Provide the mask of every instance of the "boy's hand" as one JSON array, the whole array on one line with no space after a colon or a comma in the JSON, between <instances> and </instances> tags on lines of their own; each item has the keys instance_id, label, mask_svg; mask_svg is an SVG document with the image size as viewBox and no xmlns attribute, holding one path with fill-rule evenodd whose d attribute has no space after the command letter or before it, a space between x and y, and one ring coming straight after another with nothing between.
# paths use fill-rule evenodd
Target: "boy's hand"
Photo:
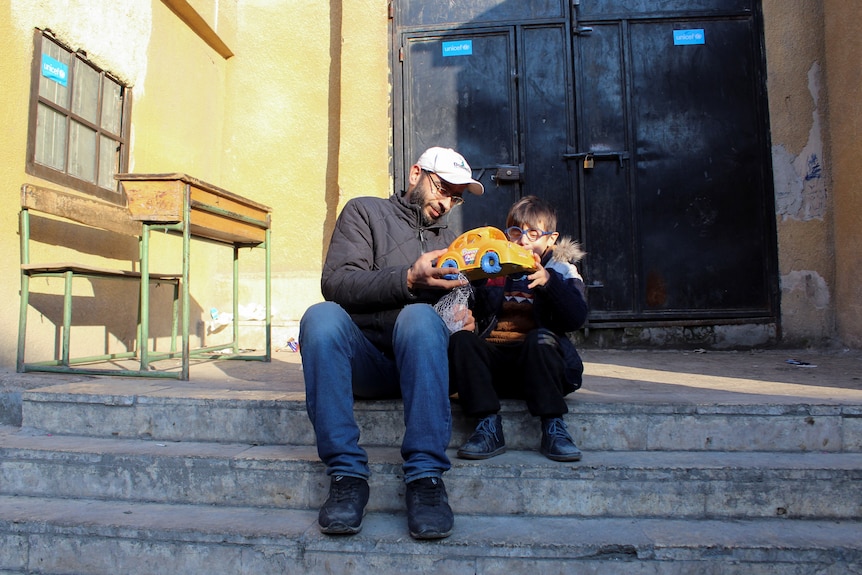
<instances>
[{"instance_id":1,"label":"boy's hand","mask_svg":"<svg viewBox=\"0 0 862 575\"><path fill-rule=\"evenodd\" d=\"M550 273L541 264L541 258L535 252L533 255L537 269L534 273L527 276L527 278L530 282L527 288L533 289L547 284L550 279Z\"/></svg>"},{"instance_id":2,"label":"boy's hand","mask_svg":"<svg viewBox=\"0 0 862 575\"><path fill-rule=\"evenodd\" d=\"M450 280L445 279L444 276L452 273L452 268L439 268L434 266L434 262L449 250L446 249L428 252L423 254L412 264L407 273L407 288L412 292L418 289L429 288L433 289L450 290L465 285L462 280L458 279Z\"/></svg>"}]
</instances>

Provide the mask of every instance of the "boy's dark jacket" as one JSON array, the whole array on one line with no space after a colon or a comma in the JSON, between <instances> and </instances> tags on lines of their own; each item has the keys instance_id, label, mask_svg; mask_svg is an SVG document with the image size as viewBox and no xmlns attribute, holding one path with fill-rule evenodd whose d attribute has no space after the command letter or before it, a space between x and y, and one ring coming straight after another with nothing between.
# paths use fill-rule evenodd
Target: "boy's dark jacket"
<instances>
[{"instance_id":1,"label":"boy's dark jacket","mask_svg":"<svg viewBox=\"0 0 862 575\"><path fill-rule=\"evenodd\" d=\"M538 327L551 330L558 336L566 363L566 379L564 393L571 393L582 386L583 363L574 345L566 334L582 327L588 314L588 308L585 298L585 285L574 264L585 255L577 243L568 238L562 238L543 256L542 265L550 272L550 279L546 285L533 289L533 314ZM513 276L508 276L505 281L481 280L473 282L475 297L473 312L482 338L487 338L497 324L498 315L503 306L505 293L511 291Z\"/></svg>"}]
</instances>

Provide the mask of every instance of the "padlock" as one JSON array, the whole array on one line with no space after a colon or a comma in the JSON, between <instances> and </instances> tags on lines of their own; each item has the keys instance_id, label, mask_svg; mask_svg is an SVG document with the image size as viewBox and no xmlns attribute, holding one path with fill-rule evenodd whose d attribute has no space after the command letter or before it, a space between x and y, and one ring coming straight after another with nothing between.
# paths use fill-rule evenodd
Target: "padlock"
<instances>
[{"instance_id":1,"label":"padlock","mask_svg":"<svg viewBox=\"0 0 862 575\"><path fill-rule=\"evenodd\" d=\"M583 164L584 169L592 169L594 166L594 158L593 154L588 154L584 157Z\"/></svg>"}]
</instances>

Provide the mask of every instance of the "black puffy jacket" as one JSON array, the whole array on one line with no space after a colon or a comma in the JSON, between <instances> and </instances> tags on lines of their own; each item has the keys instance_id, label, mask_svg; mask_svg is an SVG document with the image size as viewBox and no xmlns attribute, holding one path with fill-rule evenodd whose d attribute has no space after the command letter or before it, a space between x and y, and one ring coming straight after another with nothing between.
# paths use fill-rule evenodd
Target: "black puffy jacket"
<instances>
[{"instance_id":1,"label":"black puffy jacket","mask_svg":"<svg viewBox=\"0 0 862 575\"><path fill-rule=\"evenodd\" d=\"M584 368L583 362L568 334L583 327L589 311L585 296L586 289L583 280L574 264L581 260L585 254L578 243L568 238L562 238L543 256L542 265L551 273L547 285L531 290L534 298L533 313L537 325L552 331L558 336L565 362L565 381L563 385L564 395L581 388ZM473 283L475 290L475 301L472 307L481 338L487 338L497 324L498 315L503 305L505 293L510 292L513 280L512 276L503 279L498 277L496 281L479 280Z\"/></svg>"},{"instance_id":2,"label":"black puffy jacket","mask_svg":"<svg viewBox=\"0 0 862 575\"><path fill-rule=\"evenodd\" d=\"M446 292L436 291L410 293L407 288L407 270L425 252L447 248L456 236L445 224L439 222L431 226L423 226L419 206L409 203L402 192L388 198L362 197L349 200L338 217L324 264L320 288L325 299L340 304L363 332L378 348L387 353L391 351L392 332L397 315L405 305L420 302L434 303Z\"/></svg>"}]
</instances>

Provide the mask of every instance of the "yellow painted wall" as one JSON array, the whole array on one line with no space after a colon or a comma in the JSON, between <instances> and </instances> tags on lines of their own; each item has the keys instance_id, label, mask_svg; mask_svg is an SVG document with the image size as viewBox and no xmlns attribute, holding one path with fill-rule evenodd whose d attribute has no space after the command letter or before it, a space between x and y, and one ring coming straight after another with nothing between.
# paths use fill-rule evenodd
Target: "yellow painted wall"
<instances>
[{"instance_id":1,"label":"yellow painted wall","mask_svg":"<svg viewBox=\"0 0 862 575\"><path fill-rule=\"evenodd\" d=\"M831 135L831 156L833 165L835 266L836 272L835 301L838 337L845 345L862 349L862 231L862 135L862 40L858 32L859 5L839 0L825 0L826 14L825 20L826 82L829 101L829 123Z\"/></svg>"},{"instance_id":2,"label":"yellow painted wall","mask_svg":"<svg viewBox=\"0 0 862 575\"><path fill-rule=\"evenodd\" d=\"M388 196L390 188L389 159L390 138L387 15L386 0L351 1L342 9L341 2L252 0L241 2L238 15L236 55L230 61L226 119L226 138L223 155L224 186L254 196L275 209L273 304L277 320L297 320L309 305L320 300L319 281L323 255L338 208L350 197L361 195Z\"/></svg>"},{"instance_id":3,"label":"yellow painted wall","mask_svg":"<svg viewBox=\"0 0 862 575\"><path fill-rule=\"evenodd\" d=\"M0 108L10 129L0 134L0 173L7 184L2 192L6 205L17 205L20 183L38 180L24 174L24 166L33 28L48 27L74 48L84 48L93 61L133 87L130 171L141 173L183 172L273 207L273 323L290 328L310 304L320 300L319 276L329 234L340 207L352 196L391 193L387 0L354 1L349 6L316 0L192 0L188 3L234 54L226 60L202 40L167 4L159 0L72 0L60 7L37 0L13 0L0 19L3 47L7 55L0 64L4 79ZM192 244L192 318L207 320L210 308L230 310L231 261L223 246ZM8 301L18 301L16 208L0 215L5 266L8 279L0 288ZM263 252L245 250L240 259L243 277L240 303L263 306ZM100 302L105 317L113 317L129 306L122 287L83 285L75 293L86 302ZM176 237L154 237L152 263L154 271L176 271L181 258ZM38 312L31 312L30 329L40 343L27 349L39 355L54 348L56 327ZM132 344L133 332L108 331L95 326L74 335L73 342L111 340L112 352ZM1 310L8 333L0 350L0 365L14 366L17 308ZM168 326L157 318L153 332L163 341ZM192 333L202 337L206 326L196 324ZM134 258L133 250L127 249L116 257ZM95 313L94 306L83 305L87 313Z\"/></svg>"},{"instance_id":4,"label":"yellow painted wall","mask_svg":"<svg viewBox=\"0 0 862 575\"><path fill-rule=\"evenodd\" d=\"M53 186L29 175L24 170L30 93L30 71L33 55L33 36L35 28L50 29L59 41L74 49L85 49L95 64L111 71L124 82L136 86L143 83L147 73L147 53L152 31L153 6L148 2L117 2L110 0L71 0L61 3L30 0L12 0L0 4L0 31L5 57L1 66L3 88L0 92L0 107L4 129L0 133L0 196L5 207L0 222L0 248L4 254L2 271L5 281L0 282L0 298L12 304L0 308L3 333L0 349L0 365L13 367L15 360L15 344L17 337L19 292L17 217L20 185L25 182ZM135 340L135 306L128 303L126 292L135 289L133 285L113 282L78 283L74 294L80 305L75 308L86 325L75 332L72 353L82 353L91 344L97 348L108 346L111 351L121 351ZM41 281L45 284L42 295L34 296L35 308L30 314L30 332L34 337L28 349L41 359L47 359L59 340L56 326L60 320L60 285L57 280ZM137 256L136 242L132 239L112 241L104 246L106 259L128 260ZM63 250L49 243L33 251L41 261L65 261L70 258ZM101 318L124 323L124 327L107 331ZM94 236L90 241L97 243L103 238ZM100 258L89 263L103 265Z\"/></svg>"},{"instance_id":5,"label":"yellow painted wall","mask_svg":"<svg viewBox=\"0 0 862 575\"><path fill-rule=\"evenodd\" d=\"M276 236L274 257L273 302L277 317L298 319L308 305L320 300L319 281L325 247L338 210L348 198L360 195L387 196L391 188L389 167L391 123L389 112L387 1L381 0L342 2L254 0L240 3L237 56L231 60L226 133L230 134L224 152L225 186L258 190L263 202L274 207Z\"/></svg>"},{"instance_id":6,"label":"yellow painted wall","mask_svg":"<svg viewBox=\"0 0 862 575\"><path fill-rule=\"evenodd\" d=\"M154 1L152 5L151 40L147 48L147 73L143 81L134 86L130 171L137 173L184 173L222 187L222 155L226 109L225 99L227 70L231 64L212 49L162 2ZM230 308L230 278L232 260L229 248L193 241L190 287L192 303L190 307L193 334L202 337L204 327L196 321L207 317L209 308L214 307L223 311ZM182 247L178 237L155 234L152 240L151 267L156 271L180 270ZM155 334L165 338L169 332L165 324ZM252 196L245 190L227 188L234 193ZM220 2L220 7L229 6L233 2ZM215 28L217 24L209 20L210 27ZM200 345L196 339L191 345Z\"/></svg>"},{"instance_id":7,"label":"yellow painted wall","mask_svg":"<svg viewBox=\"0 0 862 575\"><path fill-rule=\"evenodd\" d=\"M852 24L858 19L858 5L840 0L763 0L764 9L769 101L772 136L781 293L782 326L785 343L796 345L862 345L862 236L858 224L862 208L860 189L860 126L862 71L858 55L862 44Z\"/></svg>"},{"instance_id":8,"label":"yellow painted wall","mask_svg":"<svg viewBox=\"0 0 862 575\"><path fill-rule=\"evenodd\" d=\"M32 31L17 26L12 17L12 4L3 1L0 5L0 45L6 54L0 60L0 77L2 81L0 92L0 173L0 203L3 207L0 213L0 269L0 300L7 303L0 308L0 367L14 367L18 326L19 262L18 222L19 186L24 176L24 153L27 133L29 85L29 70L32 47Z\"/></svg>"}]
</instances>

